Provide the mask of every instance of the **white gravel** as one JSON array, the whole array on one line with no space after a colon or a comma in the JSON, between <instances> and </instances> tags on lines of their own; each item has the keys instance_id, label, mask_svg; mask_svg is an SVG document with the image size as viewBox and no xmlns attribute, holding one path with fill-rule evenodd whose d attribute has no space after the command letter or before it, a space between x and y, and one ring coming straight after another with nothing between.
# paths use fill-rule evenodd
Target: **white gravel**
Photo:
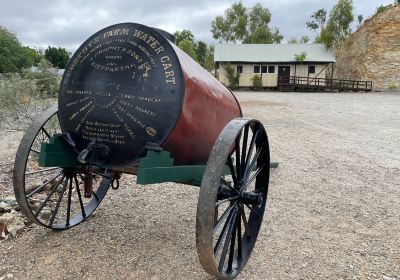
<instances>
[{"instance_id":1,"label":"white gravel","mask_svg":"<svg viewBox=\"0 0 400 280\"><path fill-rule=\"evenodd\" d=\"M242 106L245 116L259 119L267 125L273 159L280 162L280 167L272 172L266 217L256 247L248 264L238 279L400 279L400 95L384 93L283 93L239 92L237 96ZM170 183L147 186L136 186L132 176L126 176L120 189L109 193L93 217L83 224L65 232L54 232L34 226L17 238L0 241L0 279L10 274L17 279L210 279L198 263L195 245L195 218L198 190L193 187ZM11 189L11 185L2 187Z\"/></svg>"}]
</instances>

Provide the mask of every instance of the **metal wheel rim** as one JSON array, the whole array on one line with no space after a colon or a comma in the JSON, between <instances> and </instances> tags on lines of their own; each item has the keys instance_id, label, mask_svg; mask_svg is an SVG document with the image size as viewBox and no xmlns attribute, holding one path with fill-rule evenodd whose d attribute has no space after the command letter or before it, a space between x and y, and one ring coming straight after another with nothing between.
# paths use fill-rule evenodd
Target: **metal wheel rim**
<instances>
[{"instance_id":1,"label":"metal wheel rim","mask_svg":"<svg viewBox=\"0 0 400 280\"><path fill-rule=\"evenodd\" d=\"M200 262L204 269L211 275L219 279L231 279L237 276L241 271L247 262L254 247L262 221L267 197L269 177L269 160L270 162L269 148L267 135L262 124L255 120L243 119L239 118L231 121L223 130L217 139L209 158L199 193L199 201L197 210L196 225L196 244ZM257 208L259 212L259 217L255 218L253 213L253 218L249 217L248 223L254 225L254 230L251 235L251 240L246 243L242 240L242 257L239 262L238 252L232 253L234 259L236 253L236 262L232 260L230 271L224 271L224 264L221 270L214 254L214 226L215 224L214 211L217 200L218 191L221 180L220 180L227 157L231 155L232 151L232 145L242 132L245 126L251 127L256 127L265 139L263 156L266 166L262 168L262 172L258 173L256 179L259 185L263 185L263 192L264 199L261 206ZM232 236L236 235L238 230L241 237L240 232L236 227ZM257 158L257 167L260 161ZM227 241L231 243L233 238Z\"/></svg>"},{"instance_id":2,"label":"metal wheel rim","mask_svg":"<svg viewBox=\"0 0 400 280\"><path fill-rule=\"evenodd\" d=\"M58 111L57 105L54 105L42 113L27 129L21 141L16 154L13 173L13 184L15 196L22 213L32 222L51 229L62 230L70 228L84 221L94 212L105 196L111 184L111 178L104 177L100 183L100 184L95 196L84 206L84 214L74 216L69 219L69 223L52 224L52 225L42 223L35 215L29 205L25 187L26 166L28 162L28 158L33 144L35 141L37 136L46 123L53 117L57 115ZM69 177L67 181L68 184Z\"/></svg>"}]
</instances>

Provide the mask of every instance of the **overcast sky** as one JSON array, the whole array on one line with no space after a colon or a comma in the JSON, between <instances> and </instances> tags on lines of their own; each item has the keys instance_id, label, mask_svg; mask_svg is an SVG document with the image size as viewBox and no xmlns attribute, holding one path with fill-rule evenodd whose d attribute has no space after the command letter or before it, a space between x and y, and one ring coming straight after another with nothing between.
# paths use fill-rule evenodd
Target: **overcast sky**
<instances>
[{"instance_id":1,"label":"overcast sky","mask_svg":"<svg viewBox=\"0 0 400 280\"><path fill-rule=\"evenodd\" d=\"M224 11L236 1L225 0L198 0L194 1L182 0L113 0L82 1L74 0L0 0L0 25L14 31L23 44L33 47L61 46L73 51L93 33L107 26L122 22L135 22L160 28L172 33L177 30L188 29L194 33L196 40L202 40L208 43L218 43L212 37L210 30L211 21L218 15L223 15ZM246 7L250 7L259 2L271 10L272 16L270 27L278 27L286 40L292 37L300 38L303 34L313 38L314 34L306 29L305 23L313 12L320 8L324 8L329 11L337 0L243 0L242 2ZM354 15L362 14L366 18L372 15L379 5L391 4L395 0L353 0L355 9Z\"/></svg>"}]
</instances>

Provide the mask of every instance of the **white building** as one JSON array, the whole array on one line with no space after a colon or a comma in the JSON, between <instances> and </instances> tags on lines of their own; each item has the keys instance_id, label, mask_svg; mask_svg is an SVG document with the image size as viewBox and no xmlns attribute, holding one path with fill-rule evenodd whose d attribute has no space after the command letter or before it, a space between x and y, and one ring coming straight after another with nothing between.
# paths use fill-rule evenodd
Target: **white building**
<instances>
[{"instance_id":1,"label":"white building","mask_svg":"<svg viewBox=\"0 0 400 280\"><path fill-rule=\"evenodd\" d=\"M333 71L333 65L335 61L334 55L332 51L326 49L323 44L311 43L313 44L219 44L215 46L214 61L216 63L217 75L220 81L226 85L230 85L226 74L226 68L228 64L232 66L236 72L240 72L239 87L253 87L252 77L258 74L261 78L263 87L277 88L280 81L289 80L289 76L306 77L300 80L301 83L315 83L320 78L331 78ZM303 62L296 61L296 56L305 53L305 58ZM283 79L279 77L288 77Z\"/></svg>"}]
</instances>

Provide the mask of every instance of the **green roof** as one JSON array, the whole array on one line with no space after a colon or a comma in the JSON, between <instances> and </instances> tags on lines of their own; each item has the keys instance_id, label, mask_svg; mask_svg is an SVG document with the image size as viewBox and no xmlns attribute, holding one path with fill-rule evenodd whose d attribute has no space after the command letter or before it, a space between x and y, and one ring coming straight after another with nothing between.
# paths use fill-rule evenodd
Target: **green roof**
<instances>
[{"instance_id":1,"label":"green roof","mask_svg":"<svg viewBox=\"0 0 400 280\"><path fill-rule=\"evenodd\" d=\"M326 49L324 45L315 43L299 44L294 44L218 44L215 46L214 57L214 62L266 62L270 63L275 62L277 63L282 62L295 62L295 55L305 52L306 54L305 62L335 62L335 58L333 52L330 50Z\"/></svg>"}]
</instances>

